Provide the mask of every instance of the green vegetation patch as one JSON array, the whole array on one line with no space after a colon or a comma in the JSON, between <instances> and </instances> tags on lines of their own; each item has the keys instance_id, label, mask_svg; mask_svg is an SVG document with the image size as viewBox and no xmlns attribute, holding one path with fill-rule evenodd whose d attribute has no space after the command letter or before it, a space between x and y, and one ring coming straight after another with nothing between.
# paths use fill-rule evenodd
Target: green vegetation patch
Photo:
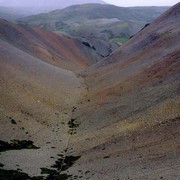
<instances>
[{"instance_id":1,"label":"green vegetation patch","mask_svg":"<svg viewBox=\"0 0 180 180\"><path fill-rule=\"evenodd\" d=\"M72 177L72 175L64 174L66 173L61 173L61 171L64 171L70 168L75 162L76 161L81 157L79 156L65 156L65 157L62 155L58 155L62 158L60 158L54 163L56 164L51 167L54 169L42 168L41 169L41 174L48 174L48 177L47 175L46 180L66 180Z\"/></svg>"},{"instance_id":2,"label":"green vegetation patch","mask_svg":"<svg viewBox=\"0 0 180 180\"><path fill-rule=\"evenodd\" d=\"M77 123L75 123L75 119L71 119L68 123L69 128L76 128L80 125Z\"/></svg>"},{"instance_id":3,"label":"green vegetation patch","mask_svg":"<svg viewBox=\"0 0 180 180\"><path fill-rule=\"evenodd\" d=\"M130 23L126 21L125 22L121 22L118 26L118 28L119 28L123 29L128 28Z\"/></svg>"},{"instance_id":4,"label":"green vegetation patch","mask_svg":"<svg viewBox=\"0 0 180 180\"><path fill-rule=\"evenodd\" d=\"M0 140L0 152L2 152L10 150L14 150L29 149L39 149L39 147L36 147L33 143L32 141L28 140L12 140L11 143L10 143Z\"/></svg>"},{"instance_id":5,"label":"green vegetation patch","mask_svg":"<svg viewBox=\"0 0 180 180\"><path fill-rule=\"evenodd\" d=\"M13 124L17 124L15 120L16 119L11 118L13 117L6 116L11 122Z\"/></svg>"},{"instance_id":6,"label":"green vegetation patch","mask_svg":"<svg viewBox=\"0 0 180 180\"><path fill-rule=\"evenodd\" d=\"M72 175L62 174L56 170L54 170L46 168L41 168L42 172L41 170L41 174L48 174L48 177L47 175L46 180L66 180L71 177L72 177Z\"/></svg>"},{"instance_id":7,"label":"green vegetation patch","mask_svg":"<svg viewBox=\"0 0 180 180\"><path fill-rule=\"evenodd\" d=\"M11 123L13 124L17 124L15 120L13 119L11 119Z\"/></svg>"},{"instance_id":8,"label":"green vegetation patch","mask_svg":"<svg viewBox=\"0 0 180 180\"><path fill-rule=\"evenodd\" d=\"M111 40L115 43L119 44L123 44L127 42L130 38L130 37L126 35L121 35L123 36L117 36L112 39Z\"/></svg>"},{"instance_id":9,"label":"green vegetation patch","mask_svg":"<svg viewBox=\"0 0 180 180\"><path fill-rule=\"evenodd\" d=\"M55 175L50 175L45 179L48 180L66 180L70 178L71 176L72 178L72 175L64 174L53 174Z\"/></svg>"},{"instance_id":10,"label":"green vegetation patch","mask_svg":"<svg viewBox=\"0 0 180 180\"><path fill-rule=\"evenodd\" d=\"M71 167L80 157L81 156L65 156L64 158L60 158L54 163L56 164L51 167L58 169L56 170L59 170L64 171Z\"/></svg>"},{"instance_id":11,"label":"green vegetation patch","mask_svg":"<svg viewBox=\"0 0 180 180\"><path fill-rule=\"evenodd\" d=\"M68 123L69 128L70 128L68 132L68 133L72 135L75 134L76 134L76 128L79 127L80 124L75 122L76 119L71 119Z\"/></svg>"},{"instance_id":12,"label":"green vegetation patch","mask_svg":"<svg viewBox=\"0 0 180 180\"><path fill-rule=\"evenodd\" d=\"M70 28L70 26L63 22L56 22L55 25L56 29L55 27L56 31L63 30Z\"/></svg>"},{"instance_id":13,"label":"green vegetation patch","mask_svg":"<svg viewBox=\"0 0 180 180\"><path fill-rule=\"evenodd\" d=\"M8 170L0 169L0 179L3 180L66 180L72 177L72 175L68 175L64 173L62 174L58 173L56 170L51 170L46 168L42 168L42 173L40 174L48 174L48 176L47 177L39 176L30 177L28 174L21 172L17 170Z\"/></svg>"},{"instance_id":14,"label":"green vegetation patch","mask_svg":"<svg viewBox=\"0 0 180 180\"><path fill-rule=\"evenodd\" d=\"M161 33L160 34L161 37L167 36L172 33L170 32L172 31L165 31Z\"/></svg>"},{"instance_id":15,"label":"green vegetation patch","mask_svg":"<svg viewBox=\"0 0 180 180\"><path fill-rule=\"evenodd\" d=\"M25 173L15 170L8 170L0 169L0 179L3 180L43 180L43 177L40 176L36 177L29 177L29 175Z\"/></svg>"}]
</instances>

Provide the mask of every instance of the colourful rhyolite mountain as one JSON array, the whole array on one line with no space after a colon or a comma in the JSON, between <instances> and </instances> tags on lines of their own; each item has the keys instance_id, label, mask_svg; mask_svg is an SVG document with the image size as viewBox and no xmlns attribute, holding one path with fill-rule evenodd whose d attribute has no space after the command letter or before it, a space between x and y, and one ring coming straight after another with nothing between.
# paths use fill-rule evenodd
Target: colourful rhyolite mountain
<instances>
[{"instance_id":1,"label":"colourful rhyolite mountain","mask_svg":"<svg viewBox=\"0 0 180 180\"><path fill-rule=\"evenodd\" d=\"M180 137L180 99L179 95L180 57L180 3L178 3L138 33L108 57L97 62L98 57L94 54L84 45L75 39L64 36L59 36L51 32L35 27L18 25L2 20L0 22L0 125L1 136L0 141L0 179L45 179L49 180L58 179L89 179L93 180L142 179L180 179L179 170L180 151L179 147Z\"/></svg>"}]
</instances>

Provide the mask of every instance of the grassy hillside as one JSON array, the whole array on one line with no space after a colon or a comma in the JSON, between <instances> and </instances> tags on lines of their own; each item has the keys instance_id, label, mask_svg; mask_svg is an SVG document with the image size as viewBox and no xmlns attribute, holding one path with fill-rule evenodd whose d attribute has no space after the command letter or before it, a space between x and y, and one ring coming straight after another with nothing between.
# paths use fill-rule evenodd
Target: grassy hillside
<instances>
[{"instance_id":1,"label":"grassy hillside","mask_svg":"<svg viewBox=\"0 0 180 180\"><path fill-rule=\"evenodd\" d=\"M32 22L33 23L37 22L41 20L50 20L61 21L72 20L91 19L111 19L116 18L120 20L133 20L146 21L153 20L153 18L158 16L161 13L165 11L168 7L144 7L128 8L120 7L112 5L104 4L85 4L81 5L76 5L60 10L56 10L51 12L47 14L42 14L25 18L24 21L28 23ZM59 19L54 19L57 18Z\"/></svg>"},{"instance_id":2,"label":"grassy hillside","mask_svg":"<svg viewBox=\"0 0 180 180\"><path fill-rule=\"evenodd\" d=\"M0 6L0 18L10 20L12 21L17 19L20 18L30 15L31 14L29 14L24 11L19 11L19 10L15 8L11 8Z\"/></svg>"},{"instance_id":3,"label":"grassy hillside","mask_svg":"<svg viewBox=\"0 0 180 180\"><path fill-rule=\"evenodd\" d=\"M105 4L105 2L101 0L64 0L58 1L60 0L50 0L52 1L47 0L43 0L39 1L35 0L25 0L27 1L21 0L0 0L0 6L6 7L8 8L12 8L16 10L19 10L19 12L23 12L22 11L26 12L26 14L30 15L35 14L49 12L58 9L62 9L67 7L70 6L78 4L94 3L98 3Z\"/></svg>"},{"instance_id":4,"label":"grassy hillside","mask_svg":"<svg viewBox=\"0 0 180 180\"><path fill-rule=\"evenodd\" d=\"M29 24L38 26L54 31L62 31L76 37L80 37L81 40L87 42L90 46L95 48L101 56L107 56L118 47L117 44L120 45L128 40L130 36L134 35L136 33L146 24L150 22L159 15L167 9L167 7L147 7L125 8L119 7L111 5L103 4L86 4L84 5L77 5L66 8L62 10L58 10L45 14L41 14L24 18L17 22L25 24ZM101 46L101 49L98 47Z\"/></svg>"}]
</instances>

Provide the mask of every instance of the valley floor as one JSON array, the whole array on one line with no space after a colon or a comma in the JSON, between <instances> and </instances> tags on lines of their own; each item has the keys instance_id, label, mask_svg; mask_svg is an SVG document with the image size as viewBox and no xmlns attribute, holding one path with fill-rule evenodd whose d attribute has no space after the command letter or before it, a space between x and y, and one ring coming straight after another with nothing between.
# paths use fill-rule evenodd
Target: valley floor
<instances>
[{"instance_id":1,"label":"valley floor","mask_svg":"<svg viewBox=\"0 0 180 180\"><path fill-rule=\"evenodd\" d=\"M19 109L19 107L11 107L14 111L8 112L9 108L5 109L1 100L1 140L5 141L16 140L31 140L38 149L29 149L13 150L1 152L1 162L4 166L3 169L16 170L20 173L22 172L26 173L30 176L41 176L49 173L49 179L59 179L53 175L61 172L65 179L86 179L97 180L101 179L106 180L137 179L148 180L165 179L177 180L179 177L178 173L180 169L179 160L180 160L179 143L179 132L180 126L179 122L178 109L174 109L173 117L172 112L167 120L150 123L137 120L138 116L133 117L125 122L119 121L105 127L99 129L100 125L96 124L97 129L93 130L94 124L91 119L86 113L95 107L93 100L88 98L88 87L83 79L80 75L76 75L72 73L77 84L71 87L71 94L65 98L70 98L71 103L67 104L66 107L51 108L51 106L44 107L38 99L34 99L37 105L35 109ZM168 106L179 107L179 100L176 98L166 102L167 104L161 106ZM2 77L6 74L1 74L1 82L4 81ZM101 111L101 107L99 107L98 111ZM156 117L156 112L152 110ZM60 104L61 100L56 102ZM102 115L101 118L107 118ZM143 119L143 115L139 114Z\"/></svg>"}]
</instances>

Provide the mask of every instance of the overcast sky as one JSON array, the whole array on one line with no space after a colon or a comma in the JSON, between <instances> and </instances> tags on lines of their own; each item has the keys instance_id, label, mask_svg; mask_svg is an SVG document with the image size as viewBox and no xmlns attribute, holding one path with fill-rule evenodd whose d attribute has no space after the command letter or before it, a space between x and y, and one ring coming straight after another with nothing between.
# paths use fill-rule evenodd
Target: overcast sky
<instances>
[{"instance_id":1,"label":"overcast sky","mask_svg":"<svg viewBox=\"0 0 180 180\"><path fill-rule=\"evenodd\" d=\"M178 0L104 0L105 2L116 5L121 6L170 6L174 5L180 1Z\"/></svg>"},{"instance_id":2,"label":"overcast sky","mask_svg":"<svg viewBox=\"0 0 180 180\"><path fill-rule=\"evenodd\" d=\"M105 2L119 6L126 6L124 7L133 6L172 6L179 2L179 0L102 0ZM32 7L32 4L36 6L36 5L44 3L44 2L49 3L49 2L53 4L54 3L61 2L62 4L66 3L70 1L71 2L78 2L78 1L78 0L44 0L43 1L39 0L0 0L0 5L11 6L22 6L27 5L27 6L31 5ZM91 0L84 0L84 3L85 2L94 2ZM80 0L79 2L82 2L83 0Z\"/></svg>"}]
</instances>

